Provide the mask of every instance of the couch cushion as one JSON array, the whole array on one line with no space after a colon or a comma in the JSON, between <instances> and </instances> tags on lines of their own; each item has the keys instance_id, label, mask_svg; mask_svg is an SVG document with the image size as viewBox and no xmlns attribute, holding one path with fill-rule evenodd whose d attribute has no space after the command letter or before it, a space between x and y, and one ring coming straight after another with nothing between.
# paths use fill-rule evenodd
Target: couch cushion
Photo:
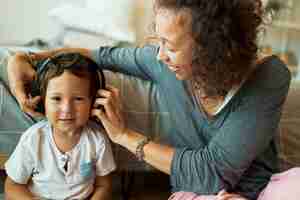
<instances>
[{"instance_id":1,"label":"couch cushion","mask_svg":"<svg viewBox=\"0 0 300 200\"><path fill-rule=\"evenodd\" d=\"M286 101L283 108L281 121L280 124L280 157L283 162L282 168L285 169L295 166L300 166L300 100L300 81L292 81L290 89Z\"/></svg>"}]
</instances>

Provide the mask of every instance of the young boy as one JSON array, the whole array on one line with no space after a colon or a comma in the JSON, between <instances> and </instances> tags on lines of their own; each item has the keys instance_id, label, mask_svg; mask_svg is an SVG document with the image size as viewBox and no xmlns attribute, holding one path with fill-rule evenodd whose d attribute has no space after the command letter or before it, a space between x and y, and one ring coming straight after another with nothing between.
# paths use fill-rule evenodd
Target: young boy
<instances>
[{"instance_id":1,"label":"young boy","mask_svg":"<svg viewBox=\"0 0 300 200\"><path fill-rule=\"evenodd\" d=\"M92 107L98 89L104 87L104 77L99 79L97 69L97 65L91 60L79 54L72 53L58 54L52 58L45 61L38 70L38 82L45 111L46 120L41 121L29 128L22 136L15 150L5 165L5 168L8 176L5 185L5 191L6 199L16 200L49 199L80 199L105 200L110 199L111 191L111 178L109 174L116 168L109 142L105 136L101 133L103 129L95 123L89 120Z\"/></svg>"}]
</instances>

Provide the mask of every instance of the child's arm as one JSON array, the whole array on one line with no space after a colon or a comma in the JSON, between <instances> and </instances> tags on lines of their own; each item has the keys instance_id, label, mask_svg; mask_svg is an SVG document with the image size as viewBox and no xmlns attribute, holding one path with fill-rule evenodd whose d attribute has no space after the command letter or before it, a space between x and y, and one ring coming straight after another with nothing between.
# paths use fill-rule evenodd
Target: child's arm
<instances>
[{"instance_id":1,"label":"child's arm","mask_svg":"<svg viewBox=\"0 0 300 200\"><path fill-rule=\"evenodd\" d=\"M7 177L5 183L5 200L21 200L19 199L26 200L37 200L40 199L36 197L28 190L27 185L28 184L19 184L13 181L11 178Z\"/></svg>"},{"instance_id":2,"label":"child's arm","mask_svg":"<svg viewBox=\"0 0 300 200\"><path fill-rule=\"evenodd\" d=\"M97 176L94 185L94 192L90 200L109 200L111 199L112 189L112 178L110 174L103 176Z\"/></svg>"}]
</instances>

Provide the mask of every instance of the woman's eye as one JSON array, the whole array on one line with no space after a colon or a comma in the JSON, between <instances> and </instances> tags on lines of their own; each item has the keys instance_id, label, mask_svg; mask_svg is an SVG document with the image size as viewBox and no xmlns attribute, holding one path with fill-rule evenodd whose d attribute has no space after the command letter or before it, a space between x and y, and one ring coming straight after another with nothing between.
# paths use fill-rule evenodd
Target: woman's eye
<instances>
[{"instance_id":1,"label":"woman's eye","mask_svg":"<svg viewBox=\"0 0 300 200\"><path fill-rule=\"evenodd\" d=\"M174 51L175 52L168 50L170 51L166 51L167 56L172 60L174 61L176 58L176 52Z\"/></svg>"},{"instance_id":2,"label":"woman's eye","mask_svg":"<svg viewBox=\"0 0 300 200\"><path fill-rule=\"evenodd\" d=\"M167 52L171 53L175 53L177 51L175 49L171 49L167 48Z\"/></svg>"}]
</instances>

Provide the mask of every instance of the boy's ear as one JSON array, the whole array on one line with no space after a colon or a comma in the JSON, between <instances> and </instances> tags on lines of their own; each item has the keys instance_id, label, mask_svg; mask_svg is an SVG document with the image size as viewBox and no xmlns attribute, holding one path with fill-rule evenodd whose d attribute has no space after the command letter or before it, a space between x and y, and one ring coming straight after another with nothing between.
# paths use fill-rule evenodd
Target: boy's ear
<instances>
[{"instance_id":1,"label":"boy's ear","mask_svg":"<svg viewBox=\"0 0 300 200\"><path fill-rule=\"evenodd\" d=\"M106 85L105 81L106 82L105 80L105 76L102 70L98 70L98 74L100 85L99 89L100 88L101 89L105 89L105 83Z\"/></svg>"},{"instance_id":2,"label":"boy's ear","mask_svg":"<svg viewBox=\"0 0 300 200\"><path fill-rule=\"evenodd\" d=\"M45 102L43 97L38 104L35 110L36 111L41 113L45 115L45 107L44 104L45 106L44 102Z\"/></svg>"},{"instance_id":3,"label":"boy's ear","mask_svg":"<svg viewBox=\"0 0 300 200\"><path fill-rule=\"evenodd\" d=\"M32 80L30 91L31 96L33 97L40 96L41 94L40 89L39 89L37 80L33 81ZM35 111L39 112L43 114L45 114L44 102L45 98L43 96L40 101L38 103L35 109Z\"/></svg>"}]
</instances>

